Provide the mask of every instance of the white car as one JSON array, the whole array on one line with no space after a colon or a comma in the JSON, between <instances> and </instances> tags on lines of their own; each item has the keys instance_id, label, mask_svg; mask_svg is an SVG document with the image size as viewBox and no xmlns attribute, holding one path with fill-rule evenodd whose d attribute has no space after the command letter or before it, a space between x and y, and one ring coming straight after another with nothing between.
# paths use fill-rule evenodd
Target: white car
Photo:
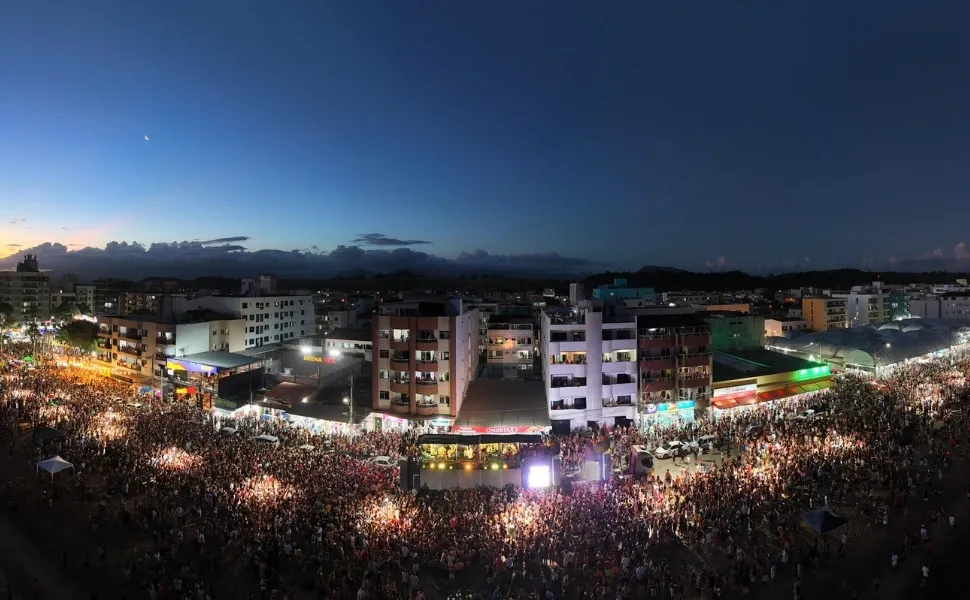
<instances>
[{"instance_id":1,"label":"white car","mask_svg":"<svg viewBox=\"0 0 970 600\"><path fill-rule=\"evenodd\" d=\"M695 442L700 451L704 453L712 452L718 444L717 436L711 435L706 435L698 438Z\"/></svg>"},{"instance_id":2,"label":"white car","mask_svg":"<svg viewBox=\"0 0 970 600\"><path fill-rule=\"evenodd\" d=\"M654 450L655 457L659 459L665 459L679 456L687 450L683 442L675 440L663 443Z\"/></svg>"},{"instance_id":3,"label":"white car","mask_svg":"<svg viewBox=\"0 0 970 600\"><path fill-rule=\"evenodd\" d=\"M374 465L385 468L391 468L397 466L396 462L389 456L377 456L372 458L367 461Z\"/></svg>"}]
</instances>

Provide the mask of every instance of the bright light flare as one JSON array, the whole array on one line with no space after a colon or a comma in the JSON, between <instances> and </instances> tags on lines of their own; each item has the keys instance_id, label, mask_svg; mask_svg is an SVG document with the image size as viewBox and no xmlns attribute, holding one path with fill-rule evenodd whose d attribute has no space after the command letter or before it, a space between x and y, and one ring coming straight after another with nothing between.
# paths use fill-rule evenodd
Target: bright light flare
<instances>
[{"instance_id":1,"label":"bright light flare","mask_svg":"<svg viewBox=\"0 0 970 600\"><path fill-rule=\"evenodd\" d=\"M193 469L201 465L201 458L198 456L176 447L171 447L160 454L156 459L159 466L164 469L174 471L185 471Z\"/></svg>"},{"instance_id":2,"label":"bright light flare","mask_svg":"<svg viewBox=\"0 0 970 600\"><path fill-rule=\"evenodd\" d=\"M247 503L256 504L271 504L294 497L296 490L293 486L283 483L271 475L265 475L248 479L237 488L237 495Z\"/></svg>"}]
</instances>

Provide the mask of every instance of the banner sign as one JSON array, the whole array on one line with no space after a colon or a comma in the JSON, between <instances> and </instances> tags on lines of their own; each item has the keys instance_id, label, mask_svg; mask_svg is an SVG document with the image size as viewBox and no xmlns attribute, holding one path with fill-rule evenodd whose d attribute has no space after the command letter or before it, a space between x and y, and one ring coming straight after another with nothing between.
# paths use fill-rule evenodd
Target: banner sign
<instances>
[{"instance_id":1,"label":"banner sign","mask_svg":"<svg viewBox=\"0 0 970 600\"><path fill-rule=\"evenodd\" d=\"M718 397L746 393L757 392L757 384L752 384L735 386L714 390L713 397Z\"/></svg>"},{"instance_id":2,"label":"banner sign","mask_svg":"<svg viewBox=\"0 0 970 600\"><path fill-rule=\"evenodd\" d=\"M551 427L533 426L492 426L488 427L476 426L452 426L451 432L457 434L473 435L492 434L543 434L549 431Z\"/></svg>"},{"instance_id":3,"label":"banner sign","mask_svg":"<svg viewBox=\"0 0 970 600\"><path fill-rule=\"evenodd\" d=\"M323 364L332 365L336 364L336 358L311 355L306 355L302 358L305 362L309 362Z\"/></svg>"}]
</instances>

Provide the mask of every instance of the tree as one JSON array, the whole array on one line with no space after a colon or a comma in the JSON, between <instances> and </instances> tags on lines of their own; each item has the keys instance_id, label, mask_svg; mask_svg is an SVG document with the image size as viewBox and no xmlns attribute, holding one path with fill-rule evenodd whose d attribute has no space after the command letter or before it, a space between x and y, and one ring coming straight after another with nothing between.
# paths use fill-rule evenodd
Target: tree
<instances>
[{"instance_id":1,"label":"tree","mask_svg":"<svg viewBox=\"0 0 970 600\"><path fill-rule=\"evenodd\" d=\"M36 342L42 335L36 320L31 319L27 325L24 333L25 333L30 340L32 344L33 349L33 353L36 353Z\"/></svg>"},{"instance_id":2,"label":"tree","mask_svg":"<svg viewBox=\"0 0 970 600\"><path fill-rule=\"evenodd\" d=\"M75 320L67 324L58 331L57 336L57 340L62 344L85 351L90 351L94 348L98 338L97 334L98 330L97 324L83 320Z\"/></svg>"},{"instance_id":3,"label":"tree","mask_svg":"<svg viewBox=\"0 0 970 600\"><path fill-rule=\"evenodd\" d=\"M84 303L78 303L76 306L77 312L83 315L90 315L91 311L90 307Z\"/></svg>"},{"instance_id":4,"label":"tree","mask_svg":"<svg viewBox=\"0 0 970 600\"><path fill-rule=\"evenodd\" d=\"M73 319L74 315L79 314L77 307L71 302L67 301L63 302L52 310L52 319L61 322L66 322Z\"/></svg>"},{"instance_id":5,"label":"tree","mask_svg":"<svg viewBox=\"0 0 970 600\"><path fill-rule=\"evenodd\" d=\"M0 351L3 351L3 345L7 329L13 326L15 321L14 316L14 308L8 303L0 303Z\"/></svg>"}]
</instances>

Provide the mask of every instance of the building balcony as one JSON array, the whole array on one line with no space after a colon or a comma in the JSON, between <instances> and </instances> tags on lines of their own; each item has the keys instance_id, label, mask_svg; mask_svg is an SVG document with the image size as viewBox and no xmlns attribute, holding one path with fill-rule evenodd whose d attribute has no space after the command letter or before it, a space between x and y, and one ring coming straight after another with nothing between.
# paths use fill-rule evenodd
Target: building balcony
<instances>
[{"instance_id":1,"label":"building balcony","mask_svg":"<svg viewBox=\"0 0 970 600\"><path fill-rule=\"evenodd\" d=\"M638 357L641 371L658 371L666 369L672 369L674 366L674 357L669 355L667 356L642 356Z\"/></svg>"},{"instance_id":2,"label":"building balcony","mask_svg":"<svg viewBox=\"0 0 970 600\"><path fill-rule=\"evenodd\" d=\"M415 409L415 413L419 416L432 416L438 414L438 406L435 404L418 404Z\"/></svg>"},{"instance_id":3,"label":"building balcony","mask_svg":"<svg viewBox=\"0 0 970 600\"><path fill-rule=\"evenodd\" d=\"M679 377L678 383L680 388L693 388L705 386L708 387L711 385L711 378L708 374L704 376L691 376Z\"/></svg>"},{"instance_id":4,"label":"building balcony","mask_svg":"<svg viewBox=\"0 0 970 600\"><path fill-rule=\"evenodd\" d=\"M410 342L408 338L391 338L389 344L390 348L393 350L401 350L406 351L410 349Z\"/></svg>"},{"instance_id":5,"label":"building balcony","mask_svg":"<svg viewBox=\"0 0 970 600\"><path fill-rule=\"evenodd\" d=\"M580 378L563 379L552 379L550 383L550 388L557 388L580 387L586 386L587 382L586 378Z\"/></svg>"},{"instance_id":6,"label":"building balcony","mask_svg":"<svg viewBox=\"0 0 970 600\"><path fill-rule=\"evenodd\" d=\"M409 403L405 402L398 402L392 401L390 407L392 412L399 414L409 414Z\"/></svg>"},{"instance_id":7,"label":"building balcony","mask_svg":"<svg viewBox=\"0 0 970 600\"><path fill-rule=\"evenodd\" d=\"M118 337L124 339L132 340L137 341L141 341L144 337L136 333L132 333L128 332L130 333L119 334Z\"/></svg>"},{"instance_id":8,"label":"building balcony","mask_svg":"<svg viewBox=\"0 0 970 600\"><path fill-rule=\"evenodd\" d=\"M438 360L417 360L416 363L416 370L424 372L434 372L438 370Z\"/></svg>"},{"instance_id":9,"label":"building balcony","mask_svg":"<svg viewBox=\"0 0 970 600\"><path fill-rule=\"evenodd\" d=\"M648 393L669 391L674 389L674 378L669 376L666 377L642 378L640 387L641 392Z\"/></svg>"},{"instance_id":10,"label":"building balcony","mask_svg":"<svg viewBox=\"0 0 970 600\"><path fill-rule=\"evenodd\" d=\"M705 346L710 346L711 342L711 335L708 333L701 333L697 334L680 335L680 345L692 347Z\"/></svg>"},{"instance_id":11,"label":"building balcony","mask_svg":"<svg viewBox=\"0 0 970 600\"><path fill-rule=\"evenodd\" d=\"M438 348L438 342L437 338L417 338L415 341L415 348L420 351L436 351Z\"/></svg>"},{"instance_id":12,"label":"building balcony","mask_svg":"<svg viewBox=\"0 0 970 600\"><path fill-rule=\"evenodd\" d=\"M390 364L392 369L404 371L410 371L410 358L394 357L390 357Z\"/></svg>"},{"instance_id":13,"label":"building balcony","mask_svg":"<svg viewBox=\"0 0 970 600\"><path fill-rule=\"evenodd\" d=\"M390 379L390 390L394 392L405 394L410 394L410 384L408 380L404 379Z\"/></svg>"},{"instance_id":14,"label":"building balcony","mask_svg":"<svg viewBox=\"0 0 970 600\"><path fill-rule=\"evenodd\" d=\"M438 387L438 382L433 379L419 379L416 380L416 389L419 394L436 394Z\"/></svg>"},{"instance_id":15,"label":"building balcony","mask_svg":"<svg viewBox=\"0 0 970 600\"><path fill-rule=\"evenodd\" d=\"M686 353L679 356L678 361L679 365L683 367L696 367L709 366L711 362L711 352L703 352L701 353Z\"/></svg>"},{"instance_id":16,"label":"building balcony","mask_svg":"<svg viewBox=\"0 0 970 600\"><path fill-rule=\"evenodd\" d=\"M133 356L142 357L142 351L135 348L123 346L119 346L118 351L125 354Z\"/></svg>"}]
</instances>

